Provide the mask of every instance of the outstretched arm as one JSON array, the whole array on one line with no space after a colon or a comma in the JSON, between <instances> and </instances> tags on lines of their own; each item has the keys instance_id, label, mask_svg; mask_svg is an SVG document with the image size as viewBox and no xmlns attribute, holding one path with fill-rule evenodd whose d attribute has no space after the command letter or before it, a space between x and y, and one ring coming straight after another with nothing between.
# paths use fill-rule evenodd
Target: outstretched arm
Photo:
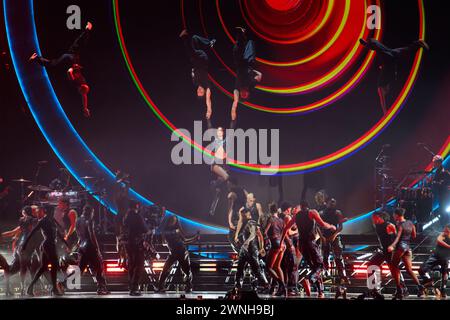
<instances>
[{"instance_id":1,"label":"outstretched arm","mask_svg":"<svg viewBox=\"0 0 450 320\"><path fill-rule=\"evenodd\" d=\"M283 244L286 237L289 231L295 223L295 219L293 218L290 219L290 220L286 222L283 230L281 239L280 243Z\"/></svg>"},{"instance_id":2,"label":"outstretched arm","mask_svg":"<svg viewBox=\"0 0 450 320\"><path fill-rule=\"evenodd\" d=\"M19 226L14 229L9 231L3 232L0 237L9 238L15 237L19 235L21 231L21 228Z\"/></svg>"},{"instance_id":3,"label":"outstretched arm","mask_svg":"<svg viewBox=\"0 0 450 320\"><path fill-rule=\"evenodd\" d=\"M76 226L77 215L75 211L73 210L71 210L68 215L70 221L70 225L69 229L64 237L65 241L66 240L75 232Z\"/></svg>"},{"instance_id":4,"label":"outstretched arm","mask_svg":"<svg viewBox=\"0 0 450 320\"><path fill-rule=\"evenodd\" d=\"M239 241L238 240L238 237L242 228L243 222L243 216L242 212L244 208L241 208L239 211L239 218L238 223L236 228L235 237L235 242Z\"/></svg>"},{"instance_id":5,"label":"outstretched arm","mask_svg":"<svg viewBox=\"0 0 450 320\"><path fill-rule=\"evenodd\" d=\"M232 220L233 210L233 206L237 196L236 195L234 192L230 192L228 196L228 220L229 226L231 230L236 230L236 226L234 225L233 224Z\"/></svg>"},{"instance_id":6,"label":"outstretched arm","mask_svg":"<svg viewBox=\"0 0 450 320\"><path fill-rule=\"evenodd\" d=\"M336 228L335 226L324 221L323 220L317 210L312 210L309 212L310 218L311 218L316 221L319 225L320 226L325 229L330 229L334 231L336 230Z\"/></svg>"}]
</instances>

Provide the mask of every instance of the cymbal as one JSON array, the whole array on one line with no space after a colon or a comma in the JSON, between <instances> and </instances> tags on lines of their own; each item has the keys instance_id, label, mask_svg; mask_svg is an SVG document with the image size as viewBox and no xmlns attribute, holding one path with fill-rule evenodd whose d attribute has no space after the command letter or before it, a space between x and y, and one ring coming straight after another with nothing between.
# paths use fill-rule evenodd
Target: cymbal
<instances>
[{"instance_id":1,"label":"cymbal","mask_svg":"<svg viewBox=\"0 0 450 320\"><path fill-rule=\"evenodd\" d=\"M98 179L96 177L86 176L82 177L79 179L86 180L91 180Z\"/></svg>"},{"instance_id":2,"label":"cymbal","mask_svg":"<svg viewBox=\"0 0 450 320\"><path fill-rule=\"evenodd\" d=\"M25 183L31 183L31 181L21 178L20 179L16 179L12 180L12 182Z\"/></svg>"},{"instance_id":3,"label":"cymbal","mask_svg":"<svg viewBox=\"0 0 450 320\"><path fill-rule=\"evenodd\" d=\"M52 191L52 189L46 186L39 185L33 186L34 185L30 186L27 188L33 191L40 192L48 192Z\"/></svg>"}]
</instances>

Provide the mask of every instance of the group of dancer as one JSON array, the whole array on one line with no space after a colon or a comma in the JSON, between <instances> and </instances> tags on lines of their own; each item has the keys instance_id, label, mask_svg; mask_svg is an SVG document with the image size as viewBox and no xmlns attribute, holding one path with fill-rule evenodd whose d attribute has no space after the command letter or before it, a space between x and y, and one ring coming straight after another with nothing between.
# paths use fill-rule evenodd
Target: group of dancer
<instances>
[{"instance_id":1,"label":"group of dancer","mask_svg":"<svg viewBox=\"0 0 450 320\"><path fill-rule=\"evenodd\" d=\"M323 272L331 272L329 259L332 252L338 275L337 281L340 294L345 291L344 285L350 281L347 277L342 255L343 248L340 233L345 219L341 211L337 209L336 199L329 199L325 202L320 203L318 210L310 208L308 201L302 201L297 207L284 202L279 208L276 203L271 203L268 208L268 214L264 213L263 207L256 200L254 194L248 192L243 188L237 185L236 180L230 179L228 183L229 190L228 199L229 203L228 208L229 239L232 247L238 254L237 272L235 278L235 288L241 289L245 267L249 265L255 278L266 292L279 296L295 296L299 294L298 284L301 282L307 295L311 295L311 285L315 287L319 297L324 297L323 278ZM301 281L298 280L300 262L303 258L305 267L310 269L310 274Z\"/></svg>"},{"instance_id":2,"label":"group of dancer","mask_svg":"<svg viewBox=\"0 0 450 320\"><path fill-rule=\"evenodd\" d=\"M265 289L277 296L294 296L298 294L298 284L302 285L306 294L311 295L311 284L315 287L319 297L323 297L323 274L330 276L330 253L333 257L336 291L336 297L346 296L346 285L350 283L343 258L343 243L340 235L343 229L343 223L347 220L337 206L336 199L327 198L323 192L316 193L317 209L311 209L306 200L296 207L284 202L279 208L274 202L269 205L267 215L252 193L248 193L243 187L239 186L234 178L228 178L228 211L229 239L231 246L238 254L238 264L236 276L236 288L241 288L244 269L248 264L254 276ZM380 267L384 262L388 265L397 288L394 298L401 299L408 294L401 272L402 265L417 286L418 297L422 297L426 293L426 289L433 284L430 274L436 267L440 267L441 277L441 287L437 290L442 297L446 297L446 285L448 277L448 263L450 256L450 225L445 225L443 232L437 237L435 249L427 261L423 263L419 271L422 278L422 283L412 269L412 255L411 244L417 233L413 222L405 218L405 208L397 207L393 213L394 223L390 223L390 214L385 211L376 211L371 218L381 247L371 256L368 266L376 265ZM443 166L443 158L436 155L433 159L434 172L431 180L441 188L447 188L450 182L450 174ZM298 280L300 263L303 258L305 267L309 269L309 275L302 280ZM378 287L361 297L383 298ZM443 205L443 197L437 194L439 202Z\"/></svg>"},{"instance_id":3,"label":"group of dancer","mask_svg":"<svg viewBox=\"0 0 450 320\"><path fill-rule=\"evenodd\" d=\"M62 199L56 208L51 206L40 207L36 206L27 206L23 208L19 224L15 229L2 233L1 238L13 238L13 260L10 265L2 255L0 258L1 266L5 273L6 283L6 295L12 295L10 288L10 278L20 270L21 286L21 295L34 296L34 286L44 274L52 286L51 295L62 295L65 287L65 282L70 275L68 271L69 264L78 266L81 272L86 271L88 266L95 274L98 287L98 294L103 295L109 293L106 286L106 282L103 272L103 262L94 227L94 209L89 205L84 206L80 216L69 207L67 200ZM27 273L31 274L32 280L27 289L25 287L25 281ZM60 270L63 274L62 281L57 281L57 275Z\"/></svg>"},{"instance_id":4,"label":"group of dancer","mask_svg":"<svg viewBox=\"0 0 450 320\"><path fill-rule=\"evenodd\" d=\"M368 266L377 266L381 267L382 263L387 263L397 288L393 298L398 300L402 299L409 294L401 272L401 264L403 264L408 274L417 286L417 296L422 298L426 293L427 287L433 286L433 281L430 273L438 266L441 273L441 283L440 288L436 290L440 297L446 298L446 286L448 278L448 265L450 257L450 225L446 225L443 230L436 239L436 246L429 258L420 266L419 273L423 280L421 282L412 267L412 253L411 242L416 236L416 229L412 221L405 219L405 210L402 208L396 208L393 215L394 223L390 222L391 218L388 212L373 213L372 219L379 241L380 247L372 256L369 261ZM384 299L380 292L380 288L375 288L360 297L371 297L377 299Z\"/></svg>"}]
</instances>

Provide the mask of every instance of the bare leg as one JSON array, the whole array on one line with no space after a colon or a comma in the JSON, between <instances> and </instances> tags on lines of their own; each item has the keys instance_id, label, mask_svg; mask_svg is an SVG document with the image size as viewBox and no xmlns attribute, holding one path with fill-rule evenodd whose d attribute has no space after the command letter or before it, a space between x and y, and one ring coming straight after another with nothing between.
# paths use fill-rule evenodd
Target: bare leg
<instances>
[{"instance_id":1,"label":"bare leg","mask_svg":"<svg viewBox=\"0 0 450 320\"><path fill-rule=\"evenodd\" d=\"M79 89L79 92L82 98L82 100L83 112L86 117L90 117L90 111L88 105L88 94L90 90L89 86L87 85L81 85Z\"/></svg>"},{"instance_id":2,"label":"bare leg","mask_svg":"<svg viewBox=\"0 0 450 320\"><path fill-rule=\"evenodd\" d=\"M387 87L379 87L378 90L378 94L380 99L380 103L383 111L383 114L386 114L387 112L387 105L386 98L389 91L389 86L385 86Z\"/></svg>"},{"instance_id":3,"label":"bare leg","mask_svg":"<svg viewBox=\"0 0 450 320\"><path fill-rule=\"evenodd\" d=\"M233 101L231 113L231 117L232 121L235 121L237 118L237 109L239 102L240 95L239 90L235 89L233 93Z\"/></svg>"},{"instance_id":4,"label":"bare leg","mask_svg":"<svg viewBox=\"0 0 450 320\"><path fill-rule=\"evenodd\" d=\"M411 253L410 251L406 253L403 255L402 260L405 265L405 268L408 273L411 277L416 285L421 285L417 276L414 272L412 268Z\"/></svg>"},{"instance_id":5,"label":"bare leg","mask_svg":"<svg viewBox=\"0 0 450 320\"><path fill-rule=\"evenodd\" d=\"M212 170L217 177L218 175L218 178L223 180L223 182L224 182L228 181L229 177L228 173L220 166L218 165L214 165L212 169Z\"/></svg>"},{"instance_id":6,"label":"bare leg","mask_svg":"<svg viewBox=\"0 0 450 320\"><path fill-rule=\"evenodd\" d=\"M402 258L403 253L402 252L397 250L398 251L395 251L392 259L391 268L391 272L395 281L397 288L398 292L399 291L401 287L400 272L399 265Z\"/></svg>"},{"instance_id":7,"label":"bare leg","mask_svg":"<svg viewBox=\"0 0 450 320\"><path fill-rule=\"evenodd\" d=\"M206 119L210 119L212 114L212 107L211 92L210 88L207 88L206 93L206 104L207 108Z\"/></svg>"}]
</instances>

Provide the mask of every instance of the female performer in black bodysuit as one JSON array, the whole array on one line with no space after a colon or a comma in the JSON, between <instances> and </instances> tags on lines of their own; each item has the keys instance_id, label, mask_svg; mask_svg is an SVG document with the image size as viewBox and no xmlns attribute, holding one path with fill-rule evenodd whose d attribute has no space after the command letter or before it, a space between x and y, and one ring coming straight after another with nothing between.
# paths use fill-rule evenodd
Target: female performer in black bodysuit
<instances>
[{"instance_id":1,"label":"female performer in black bodysuit","mask_svg":"<svg viewBox=\"0 0 450 320\"><path fill-rule=\"evenodd\" d=\"M228 139L234 138L225 136L225 129L222 127L217 127L216 134L213 138L212 143L208 148L212 153L214 157L211 163L210 167L212 172L216 178L211 184L213 191L214 189L215 195L212 204L211 203L209 214L214 215L219 200L219 196L223 186L227 183L230 177L226 162L227 160L227 143ZM208 130L213 128L211 120L207 118L207 124ZM236 126L236 121L231 120L230 129L234 130Z\"/></svg>"},{"instance_id":2,"label":"female performer in black bodysuit","mask_svg":"<svg viewBox=\"0 0 450 320\"><path fill-rule=\"evenodd\" d=\"M246 100L250 97L250 93L257 83L261 82L262 78L262 73L254 69L254 67L256 60L256 51L254 41L248 39L246 29L237 26L236 31L236 42L233 48L233 55L236 72L236 78L235 87L233 93L233 101L231 113L231 120L237 120L237 109L240 99Z\"/></svg>"},{"instance_id":3,"label":"female performer in black bodysuit","mask_svg":"<svg viewBox=\"0 0 450 320\"><path fill-rule=\"evenodd\" d=\"M62 64L66 67L67 65L67 74L69 81L75 85L82 98L83 113L86 117L90 117L90 111L88 101L88 95L90 88L82 72L83 68L81 64L80 55L87 42L88 38L93 26L90 22L88 22L85 29L79 37L75 41L66 53L61 56L57 59L50 60L39 56L35 53L30 57L30 61L35 61L45 67L54 67Z\"/></svg>"},{"instance_id":4,"label":"female performer in black bodysuit","mask_svg":"<svg viewBox=\"0 0 450 320\"><path fill-rule=\"evenodd\" d=\"M365 47L378 53L379 63L378 92L383 113L386 114L387 110L387 105L386 98L390 91L392 83L397 79L398 64L402 58L409 54L414 53L421 48L429 49L428 44L423 40L418 40L406 47L392 49L373 38L370 38L366 40L360 38L360 43Z\"/></svg>"},{"instance_id":5,"label":"female performer in black bodysuit","mask_svg":"<svg viewBox=\"0 0 450 320\"><path fill-rule=\"evenodd\" d=\"M53 208L47 207L45 210L45 215L37 224L30 233L24 243L22 248L25 250L30 240L37 231L41 230L44 237L44 240L41 245L41 252L40 267L34 277L28 288L27 295L34 296L33 287L43 273L48 270L48 266L51 265L51 270L50 270L52 286L52 293L55 295L61 295L57 287L57 272L59 268L59 261L56 246L57 236L69 247L62 234L58 230L57 224L53 217Z\"/></svg>"},{"instance_id":6,"label":"female performer in black bodysuit","mask_svg":"<svg viewBox=\"0 0 450 320\"><path fill-rule=\"evenodd\" d=\"M397 224L397 235L393 243L388 248L388 252L393 253L392 260L392 268L393 274L397 287L397 291L393 299L403 299L403 292L400 273L400 262L403 262L406 270L418 287L418 297L422 296L425 288L420 283L418 278L412 268L412 252L410 246L412 239L416 238L416 229L414 225L410 220L406 220L404 216L405 212L403 208L397 208L394 213L394 219Z\"/></svg>"},{"instance_id":7,"label":"female performer in black bodysuit","mask_svg":"<svg viewBox=\"0 0 450 320\"><path fill-rule=\"evenodd\" d=\"M269 237L271 246L267 256L267 267L270 274L273 278L278 284L278 291L275 295L286 295L286 286L285 279L283 271L281 267L281 263L283 258L284 250L280 250L281 248L281 238L284 227L284 223L283 218L279 217L277 205L272 203L269 207L269 211L271 216L266 227L265 234Z\"/></svg>"},{"instance_id":8,"label":"female performer in black bodysuit","mask_svg":"<svg viewBox=\"0 0 450 320\"><path fill-rule=\"evenodd\" d=\"M180 37L184 43L185 49L192 65L192 79L197 92L197 97L201 99L205 98L206 106L207 106L206 119L210 119L212 114L211 87L208 74L209 64L209 57L205 50L212 48L216 41L215 39L211 40L197 35L190 36L187 30L183 30L180 35Z\"/></svg>"}]
</instances>

